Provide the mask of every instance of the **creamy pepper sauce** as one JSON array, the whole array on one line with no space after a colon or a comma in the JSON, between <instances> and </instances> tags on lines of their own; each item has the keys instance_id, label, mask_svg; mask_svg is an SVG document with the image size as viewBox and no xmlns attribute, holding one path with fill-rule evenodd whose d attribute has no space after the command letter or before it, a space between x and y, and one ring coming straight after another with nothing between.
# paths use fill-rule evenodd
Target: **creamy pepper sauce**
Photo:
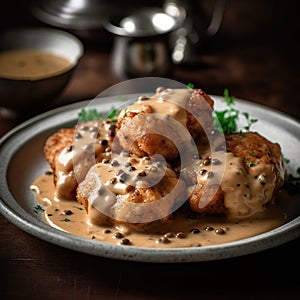
<instances>
[{"instance_id":1,"label":"creamy pepper sauce","mask_svg":"<svg viewBox=\"0 0 300 300\"><path fill-rule=\"evenodd\" d=\"M70 61L60 56L49 53L45 51L35 50L11 50L0 53L0 77L11 79L24 80L36 80L59 74L72 67L72 65Z\"/></svg>"},{"instance_id":2,"label":"creamy pepper sauce","mask_svg":"<svg viewBox=\"0 0 300 300\"><path fill-rule=\"evenodd\" d=\"M286 217L282 210L274 204L270 204L267 209L262 212L257 216L249 219L231 220L221 216L200 216L192 213L188 208L182 207L175 213L173 218L169 220L164 224L154 224L150 227L139 230L132 230L124 226L95 225L89 222L89 218L83 206L76 201L68 200L60 200L55 197L55 189L52 175L43 175L33 182L31 188L36 192L38 201L41 205L45 206L45 210L43 214L44 221L54 228L79 236L98 241L135 246L160 248L196 247L226 243L257 235L275 228L283 224Z\"/></svg>"}]
</instances>

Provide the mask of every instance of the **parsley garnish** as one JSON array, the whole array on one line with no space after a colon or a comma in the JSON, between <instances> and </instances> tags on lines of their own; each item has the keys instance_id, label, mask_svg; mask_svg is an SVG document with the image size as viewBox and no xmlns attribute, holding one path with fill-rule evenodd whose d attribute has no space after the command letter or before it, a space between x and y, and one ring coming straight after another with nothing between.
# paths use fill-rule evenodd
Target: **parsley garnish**
<instances>
[{"instance_id":1,"label":"parsley garnish","mask_svg":"<svg viewBox=\"0 0 300 300\"><path fill-rule=\"evenodd\" d=\"M296 170L297 175L295 177L293 174L289 173L286 180L285 181L284 185L287 190L289 193L290 194L298 194L300 191L300 168L299 166Z\"/></svg>"},{"instance_id":2,"label":"parsley garnish","mask_svg":"<svg viewBox=\"0 0 300 300\"><path fill-rule=\"evenodd\" d=\"M107 116L107 118L112 120L114 122L118 121L117 120L118 114L118 110L113 106L112 106L110 111Z\"/></svg>"},{"instance_id":3,"label":"parsley garnish","mask_svg":"<svg viewBox=\"0 0 300 300\"><path fill-rule=\"evenodd\" d=\"M252 124L256 123L258 121L257 119L253 119L249 117L249 113L245 112L241 113L243 114L247 122L247 125L245 126L244 127L245 130L249 131Z\"/></svg>"},{"instance_id":4,"label":"parsley garnish","mask_svg":"<svg viewBox=\"0 0 300 300\"><path fill-rule=\"evenodd\" d=\"M235 104L234 97L233 97L229 95L229 91L228 89L224 89L224 99L226 103L227 107L225 110L219 111L214 111L215 119L215 129L219 131L220 132L229 133L233 133L238 131L238 126L239 114L240 112L234 107ZM249 131L252 124L256 123L258 119L253 119L249 117L249 113L245 112L240 113L242 114L244 116L247 122L247 125L243 127L243 129Z\"/></svg>"},{"instance_id":5,"label":"parsley garnish","mask_svg":"<svg viewBox=\"0 0 300 300\"><path fill-rule=\"evenodd\" d=\"M295 176L291 174L289 174L287 180L285 181L289 184L296 186L296 185L300 185L300 167L298 167L296 171L296 172L298 176Z\"/></svg>"},{"instance_id":6,"label":"parsley garnish","mask_svg":"<svg viewBox=\"0 0 300 300\"><path fill-rule=\"evenodd\" d=\"M248 161L248 166L251 167L253 167L255 165L254 162L250 161L249 163Z\"/></svg>"},{"instance_id":7,"label":"parsley garnish","mask_svg":"<svg viewBox=\"0 0 300 300\"><path fill-rule=\"evenodd\" d=\"M296 170L296 176L290 173L288 173L284 183L284 187L287 189L290 194L295 194L300 192L300 168L299 166ZM284 159L285 164L289 164L291 159L285 158Z\"/></svg>"},{"instance_id":8,"label":"parsley garnish","mask_svg":"<svg viewBox=\"0 0 300 300\"><path fill-rule=\"evenodd\" d=\"M66 222L70 222L71 220L67 218L63 219L60 221Z\"/></svg>"},{"instance_id":9,"label":"parsley garnish","mask_svg":"<svg viewBox=\"0 0 300 300\"><path fill-rule=\"evenodd\" d=\"M103 120L104 118L104 116L95 109L91 109L87 110L85 109L83 109L79 112L78 117L79 115L78 123L85 123L91 121L99 120ZM115 107L111 107L111 109L107 116L107 118L112 120L114 122L118 121L117 120L118 115L118 111Z\"/></svg>"},{"instance_id":10,"label":"parsley garnish","mask_svg":"<svg viewBox=\"0 0 300 300\"><path fill-rule=\"evenodd\" d=\"M188 88L186 89L194 89L194 84L189 82L186 87Z\"/></svg>"},{"instance_id":11,"label":"parsley garnish","mask_svg":"<svg viewBox=\"0 0 300 300\"><path fill-rule=\"evenodd\" d=\"M77 206L73 206L73 208L75 208L79 210L83 210L83 208Z\"/></svg>"},{"instance_id":12,"label":"parsley garnish","mask_svg":"<svg viewBox=\"0 0 300 300\"><path fill-rule=\"evenodd\" d=\"M42 206L38 204L38 206L37 204L34 208L34 211L35 213L42 212L45 210Z\"/></svg>"},{"instance_id":13,"label":"parsley garnish","mask_svg":"<svg viewBox=\"0 0 300 300\"><path fill-rule=\"evenodd\" d=\"M227 107L228 108L222 111L216 111L214 112L215 116L215 129L221 132L228 133L236 132L238 127L237 128L237 124L239 113L239 111L234 108L234 99L233 97L229 95L229 93L228 89L224 89L224 99L226 103Z\"/></svg>"},{"instance_id":14,"label":"parsley garnish","mask_svg":"<svg viewBox=\"0 0 300 300\"><path fill-rule=\"evenodd\" d=\"M89 122L90 121L99 120L103 119L103 117L96 109L92 109L88 110L82 109L79 113L79 118L78 122L81 123Z\"/></svg>"}]
</instances>

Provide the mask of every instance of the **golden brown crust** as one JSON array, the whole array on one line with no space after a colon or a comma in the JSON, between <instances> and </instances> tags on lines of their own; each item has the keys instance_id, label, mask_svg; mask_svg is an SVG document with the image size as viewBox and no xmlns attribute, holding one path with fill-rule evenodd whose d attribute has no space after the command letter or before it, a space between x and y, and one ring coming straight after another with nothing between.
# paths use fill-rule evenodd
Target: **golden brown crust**
<instances>
[{"instance_id":1,"label":"golden brown crust","mask_svg":"<svg viewBox=\"0 0 300 300\"><path fill-rule=\"evenodd\" d=\"M207 186L203 188L201 184L197 184L189 198L189 203L192 210L192 211L203 214L223 214L225 211L224 200L224 193L219 185L213 186ZM207 198L210 201L202 207L201 202L206 202Z\"/></svg>"},{"instance_id":2,"label":"golden brown crust","mask_svg":"<svg viewBox=\"0 0 300 300\"><path fill-rule=\"evenodd\" d=\"M53 173L54 183L56 187L56 195L66 200L76 199L76 190L79 182L83 180L90 167L95 163L111 157L111 147L115 134L115 124L109 120L103 121L99 120L98 120L78 124L73 128L62 128L47 138L44 147L44 154L47 161L48 161ZM119 146L117 142L114 143L114 148L119 150Z\"/></svg>"},{"instance_id":3,"label":"golden brown crust","mask_svg":"<svg viewBox=\"0 0 300 300\"><path fill-rule=\"evenodd\" d=\"M88 199L85 197L83 197L83 193L82 192L80 187L79 189L79 185L76 190L76 198L79 203L83 205L83 206L86 211L87 213L88 211Z\"/></svg>"},{"instance_id":4,"label":"golden brown crust","mask_svg":"<svg viewBox=\"0 0 300 300\"><path fill-rule=\"evenodd\" d=\"M179 156L179 153L186 145L180 138L178 134L178 130L170 123L156 119L149 119L143 118L149 114L153 113L153 109L150 105L144 104L139 112L131 111L127 111L126 115L118 118L117 127L121 145L132 153L140 157L147 156L145 155L151 156L155 154L160 154L168 161L175 159ZM185 126L190 133L193 139L197 139L203 135L209 135L213 126L213 118L212 114L214 102L202 89L197 89L192 92L186 104L187 120ZM159 130L164 127L164 135L160 134Z\"/></svg>"},{"instance_id":5,"label":"golden brown crust","mask_svg":"<svg viewBox=\"0 0 300 300\"><path fill-rule=\"evenodd\" d=\"M195 139L199 138L201 136L209 136L213 128L213 124L214 122L212 113L214 108L214 102L210 96L205 93L202 89L195 89L187 103L186 110L187 108L188 114L187 127L192 137Z\"/></svg>"},{"instance_id":6,"label":"golden brown crust","mask_svg":"<svg viewBox=\"0 0 300 300\"><path fill-rule=\"evenodd\" d=\"M248 171L252 164L257 165L261 163L270 164L274 166L274 172L276 172L276 176L280 178L279 174L283 167L283 158L279 144L271 142L261 135L256 132L247 132L243 133L232 133L226 135L226 144L227 152L232 152L234 155L243 159L244 166ZM280 180L277 184L281 184Z\"/></svg>"},{"instance_id":7,"label":"golden brown crust","mask_svg":"<svg viewBox=\"0 0 300 300\"><path fill-rule=\"evenodd\" d=\"M175 174L171 176L165 176L156 184L148 187L128 186L128 190L126 194L114 195L114 204L108 207L107 218L111 224L117 224L132 223L133 227L135 223L139 227L148 225L154 221L164 223L171 217L173 207L180 201L184 201L183 197L185 197L185 185L182 181L178 180ZM95 180L95 170L101 171L101 162L88 173L85 180L81 182L77 190L77 199L84 207L89 215L89 197L93 198L98 185L99 185L98 180ZM98 197L96 201L104 201L103 197ZM98 207L106 208L99 202L97 202ZM99 219L102 219L103 214L99 211ZM94 218L97 219L97 217L94 213Z\"/></svg>"},{"instance_id":8,"label":"golden brown crust","mask_svg":"<svg viewBox=\"0 0 300 300\"><path fill-rule=\"evenodd\" d=\"M246 132L244 133L230 133L225 136L226 146L226 151L232 153L237 157L242 158L244 167L247 173L250 174L252 166L262 164L271 165L275 178L275 184L274 195L283 184L283 158L279 144L270 141L256 132ZM205 214L218 214L223 213L227 210L224 205L224 193L220 187L209 186L206 184L197 183L189 198L190 207L193 211ZM202 207L201 203L207 202L207 199L211 199L206 206Z\"/></svg>"},{"instance_id":9,"label":"golden brown crust","mask_svg":"<svg viewBox=\"0 0 300 300\"><path fill-rule=\"evenodd\" d=\"M57 157L61 152L64 148L72 145L75 131L75 128L62 128L47 138L43 149L45 157L48 163L49 163L52 170L55 171L55 161Z\"/></svg>"}]
</instances>

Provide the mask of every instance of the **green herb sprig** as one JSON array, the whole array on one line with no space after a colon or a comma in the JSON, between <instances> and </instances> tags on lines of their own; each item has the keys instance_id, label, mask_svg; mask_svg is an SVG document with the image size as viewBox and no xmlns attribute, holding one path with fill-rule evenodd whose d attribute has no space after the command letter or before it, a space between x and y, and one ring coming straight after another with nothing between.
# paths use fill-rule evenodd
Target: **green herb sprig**
<instances>
[{"instance_id":1,"label":"green herb sprig","mask_svg":"<svg viewBox=\"0 0 300 300\"><path fill-rule=\"evenodd\" d=\"M298 194L300 191L300 168L299 166L296 170L296 174L298 175L294 175L290 173L288 174L286 179L284 183L284 186L289 193L292 194Z\"/></svg>"},{"instance_id":2,"label":"green herb sprig","mask_svg":"<svg viewBox=\"0 0 300 300\"><path fill-rule=\"evenodd\" d=\"M118 113L119 111L113 106L112 106L110 111L107 116L107 118L112 120L112 122L116 122L118 117Z\"/></svg>"},{"instance_id":3,"label":"green herb sprig","mask_svg":"<svg viewBox=\"0 0 300 300\"><path fill-rule=\"evenodd\" d=\"M186 85L187 90L188 89L194 89L194 84L190 82Z\"/></svg>"},{"instance_id":4,"label":"green herb sprig","mask_svg":"<svg viewBox=\"0 0 300 300\"><path fill-rule=\"evenodd\" d=\"M34 212L37 213L45 211L44 207L38 204L34 207Z\"/></svg>"},{"instance_id":5,"label":"green herb sprig","mask_svg":"<svg viewBox=\"0 0 300 300\"><path fill-rule=\"evenodd\" d=\"M240 112L234 107L235 103L234 97L229 95L229 91L228 89L224 89L224 94L223 94L225 102L226 102L227 108L221 111L214 111L214 115L215 119L214 126L217 131L225 133L233 133L238 131L239 129L238 124ZM248 131L249 131L251 126L259 120L251 118L250 119L249 113L245 112L240 113L243 115L246 120L247 124L241 129Z\"/></svg>"},{"instance_id":6,"label":"green herb sprig","mask_svg":"<svg viewBox=\"0 0 300 300\"><path fill-rule=\"evenodd\" d=\"M293 185L300 185L300 168L299 166L296 170L296 172L298 176L295 176L291 174L288 175L287 182L288 182Z\"/></svg>"},{"instance_id":7,"label":"green herb sprig","mask_svg":"<svg viewBox=\"0 0 300 300\"><path fill-rule=\"evenodd\" d=\"M90 121L99 120L103 119L103 118L102 114L97 111L96 109L92 109L86 110L87 109L82 109L79 113L79 118L78 122L81 123L89 122Z\"/></svg>"},{"instance_id":8,"label":"green herb sprig","mask_svg":"<svg viewBox=\"0 0 300 300\"><path fill-rule=\"evenodd\" d=\"M83 109L79 112L78 117L79 115L78 123L85 123L90 121L103 120L105 119L105 116L99 112L95 109L91 109L87 110L85 109ZM110 119L114 122L118 121L117 120L118 114L118 109L113 106L112 106L106 118Z\"/></svg>"},{"instance_id":9,"label":"green herb sprig","mask_svg":"<svg viewBox=\"0 0 300 300\"><path fill-rule=\"evenodd\" d=\"M242 114L245 118L247 123L246 127L245 125L244 128L245 130L249 131L251 126L258 121L258 119L254 119L249 117L249 113L245 112L242 112Z\"/></svg>"}]
</instances>

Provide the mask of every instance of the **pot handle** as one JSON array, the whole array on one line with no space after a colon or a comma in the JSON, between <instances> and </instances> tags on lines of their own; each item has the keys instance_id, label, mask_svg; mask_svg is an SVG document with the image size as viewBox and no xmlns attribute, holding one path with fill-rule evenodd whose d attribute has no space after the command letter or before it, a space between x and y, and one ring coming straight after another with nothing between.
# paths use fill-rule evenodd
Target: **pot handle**
<instances>
[{"instance_id":1,"label":"pot handle","mask_svg":"<svg viewBox=\"0 0 300 300\"><path fill-rule=\"evenodd\" d=\"M222 20L225 8L226 0L215 0L214 7L210 23L208 27L207 28L207 32L208 36L212 36L216 34L218 31L220 27Z\"/></svg>"}]
</instances>

